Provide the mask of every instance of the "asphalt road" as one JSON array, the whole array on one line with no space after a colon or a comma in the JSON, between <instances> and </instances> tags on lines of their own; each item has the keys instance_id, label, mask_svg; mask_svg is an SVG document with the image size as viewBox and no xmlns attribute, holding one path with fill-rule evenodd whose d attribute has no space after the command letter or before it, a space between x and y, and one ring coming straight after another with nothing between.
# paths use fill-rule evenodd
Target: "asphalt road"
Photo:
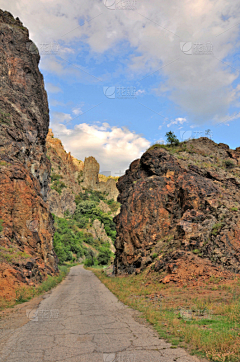
<instances>
[{"instance_id":1,"label":"asphalt road","mask_svg":"<svg viewBox=\"0 0 240 362\"><path fill-rule=\"evenodd\" d=\"M195 362L199 361L196 357L190 356L185 350L178 348L171 348L170 344L159 338L152 328L137 321L136 317L138 313L123 305L98 279L92 272L84 270L82 266L77 266L72 268L67 278L49 294L45 298L36 309L27 309L28 323L12 331L7 339L1 347L0 356L0 362L112 362Z\"/></svg>"}]
</instances>

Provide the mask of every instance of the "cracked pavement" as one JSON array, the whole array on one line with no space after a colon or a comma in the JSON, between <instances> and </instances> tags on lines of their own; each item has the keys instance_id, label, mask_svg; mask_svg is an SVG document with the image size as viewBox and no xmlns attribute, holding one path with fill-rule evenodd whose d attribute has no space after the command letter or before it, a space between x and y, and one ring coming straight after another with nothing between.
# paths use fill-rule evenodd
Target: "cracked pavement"
<instances>
[{"instance_id":1,"label":"cracked pavement","mask_svg":"<svg viewBox=\"0 0 240 362\"><path fill-rule=\"evenodd\" d=\"M135 317L140 314L121 303L98 279L91 271L87 271L81 266L74 266L65 280L48 294L45 297L36 310L28 311L29 321L24 325L11 331L0 352L0 362L111 362L199 362L198 358L190 355L182 348L172 348L170 344L159 338L157 334L151 327L139 323Z\"/></svg>"}]
</instances>

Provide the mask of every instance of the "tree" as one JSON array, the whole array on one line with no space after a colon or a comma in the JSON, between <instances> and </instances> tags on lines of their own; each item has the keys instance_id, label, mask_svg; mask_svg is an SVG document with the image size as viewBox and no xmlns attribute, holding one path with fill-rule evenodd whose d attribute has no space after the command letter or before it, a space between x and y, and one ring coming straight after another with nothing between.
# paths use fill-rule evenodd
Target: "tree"
<instances>
[{"instance_id":1,"label":"tree","mask_svg":"<svg viewBox=\"0 0 240 362\"><path fill-rule=\"evenodd\" d=\"M167 142L171 144L171 146L174 145L178 145L179 143L179 141L176 136L172 131L170 131L166 133L165 137L167 138Z\"/></svg>"},{"instance_id":2,"label":"tree","mask_svg":"<svg viewBox=\"0 0 240 362\"><path fill-rule=\"evenodd\" d=\"M99 254L97 258L99 266L100 265L107 265L110 260L112 254L109 248L107 247L100 247L99 250Z\"/></svg>"}]
</instances>

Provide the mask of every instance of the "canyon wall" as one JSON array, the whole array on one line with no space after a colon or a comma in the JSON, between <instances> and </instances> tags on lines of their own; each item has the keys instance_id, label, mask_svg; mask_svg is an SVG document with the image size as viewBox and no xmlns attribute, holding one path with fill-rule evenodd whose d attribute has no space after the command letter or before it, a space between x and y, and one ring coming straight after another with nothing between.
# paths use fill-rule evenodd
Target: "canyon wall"
<instances>
[{"instance_id":1,"label":"canyon wall","mask_svg":"<svg viewBox=\"0 0 240 362\"><path fill-rule=\"evenodd\" d=\"M1 262L0 273L1 286L5 284L6 291L9 278L17 285L22 282L32 283L44 279L47 274L53 274L57 272L57 262L52 243L53 233L53 221L46 202L50 177L50 162L46 156L46 149L45 140L48 132L49 120L49 113L47 95L44 86L43 77L38 68L40 57L34 45L29 38L29 33L18 18L16 19L9 13L0 10L0 117L0 217L1 223L0 244L1 248L0 258Z\"/></svg>"}]
</instances>

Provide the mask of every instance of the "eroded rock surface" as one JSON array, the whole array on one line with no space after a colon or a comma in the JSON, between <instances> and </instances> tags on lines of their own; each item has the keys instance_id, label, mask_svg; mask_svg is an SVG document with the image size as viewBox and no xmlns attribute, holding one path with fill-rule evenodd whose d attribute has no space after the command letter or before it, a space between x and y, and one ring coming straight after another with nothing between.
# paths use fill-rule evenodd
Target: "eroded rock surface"
<instances>
[{"instance_id":1,"label":"eroded rock surface","mask_svg":"<svg viewBox=\"0 0 240 362\"><path fill-rule=\"evenodd\" d=\"M64 212L68 211L72 215L76 209L75 196L76 195L83 190L80 184L80 179L83 173L84 163L73 157L70 152L66 152L60 140L54 137L52 130L50 129L46 139L47 155L51 162L51 187L48 193L47 202L52 213L59 217L64 217Z\"/></svg>"},{"instance_id":2,"label":"eroded rock surface","mask_svg":"<svg viewBox=\"0 0 240 362\"><path fill-rule=\"evenodd\" d=\"M115 247L114 247L112 239L108 236L104 228L104 224L103 224L97 219L96 218L93 222L93 226L88 229L88 232L92 234L93 238L102 241L100 242L109 243L110 245L110 249L114 254L115 250Z\"/></svg>"},{"instance_id":3,"label":"eroded rock surface","mask_svg":"<svg viewBox=\"0 0 240 362\"><path fill-rule=\"evenodd\" d=\"M57 270L56 258L53 248L53 221L46 203L50 173L50 163L46 155L46 149L45 140L48 132L49 120L49 114L48 103L42 75L39 70L38 66L40 58L37 50L29 38L28 30L24 27L20 20L16 19L9 13L0 10L0 138L0 218L2 226L0 230L0 261L5 263L5 272L12 277L13 281L12 285L13 289L23 282L31 283L44 279L47 274L54 274ZM0 273L0 283L2 286L2 279L7 277ZM9 288L5 296L12 294ZM35 51L31 51L33 47Z\"/></svg>"},{"instance_id":4,"label":"eroded rock surface","mask_svg":"<svg viewBox=\"0 0 240 362\"><path fill-rule=\"evenodd\" d=\"M210 277L215 267L221 273L240 272L240 155L239 148L231 151L227 145L217 144L207 138L186 142L179 146L174 154L165 149L159 147L148 151L139 159L133 162L126 174L119 179L117 186L120 193L118 200L122 205L120 214L114 218L117 226L116 253L115 266L118 272L138 272L150 264L155 263L155 271L164 271L170 275L170 280L179 281L181 265L195 263L203 266L202 276L205 269L209 271Z\"/></svg>"}]
</instances>

